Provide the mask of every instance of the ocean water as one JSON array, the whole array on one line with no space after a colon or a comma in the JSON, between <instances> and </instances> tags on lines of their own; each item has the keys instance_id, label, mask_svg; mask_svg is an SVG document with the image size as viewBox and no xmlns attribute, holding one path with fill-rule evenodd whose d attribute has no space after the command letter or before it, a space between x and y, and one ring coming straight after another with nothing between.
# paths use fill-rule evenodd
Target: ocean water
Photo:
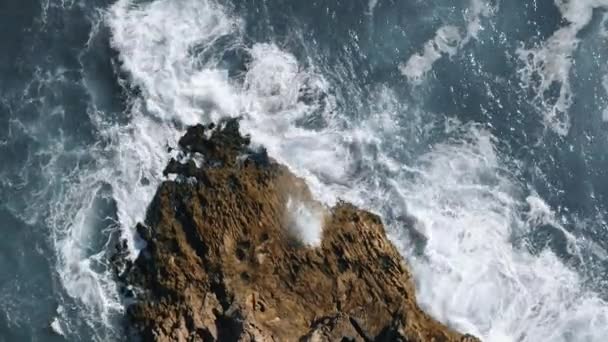
<instances>
[{"instance_id":1,"label":"ocean water","mask_svg":"<svg viewBox=\"0 0 608 342\"><path fill-rule=\"evenodd\" d=\"M117 240L127 238L133 257L140 247L133 233L160 181L171 148L189 124L212 122L224 117L242 117L242 130L307 181L317 198L329 205L342 198L381 214L392 239L414 270L420 304L441 321L492 342L539 341L608 341L608 66L608 0L507 1L503 0L314 0L1 0L0 5L0 238L0 341L123 341L124 307L108 261ZM298 225L308 241L318 241L318 225L306 221Z\"/></svg>"}]
</instances>

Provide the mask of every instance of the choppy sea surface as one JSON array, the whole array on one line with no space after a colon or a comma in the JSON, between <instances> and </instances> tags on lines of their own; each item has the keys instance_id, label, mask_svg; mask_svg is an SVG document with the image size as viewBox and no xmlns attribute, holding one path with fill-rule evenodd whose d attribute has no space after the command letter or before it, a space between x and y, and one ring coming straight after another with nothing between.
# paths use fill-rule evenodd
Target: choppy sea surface
<instances>
[{"instance_id":1,"label":"choppy sea surface","mask_svg":"<svg viewBox=\"0 0 608 342\"><path fill-rule=\"evenodd\" d=\"M135 256L134 230L160 182L171 148L189 124L212 122L224 117L242 117L242 131L305 179L317 197L329 205L342 198L381 214L393 240L414 270L421 305L441 321L491 342L608 341L608 47L608 0L313 0L1 0L0 11L0 341L123 341L124 307L108 261L117 240L126 237ZM406 225L414 216L415 226Z\"/></svg>"}]
</instances>

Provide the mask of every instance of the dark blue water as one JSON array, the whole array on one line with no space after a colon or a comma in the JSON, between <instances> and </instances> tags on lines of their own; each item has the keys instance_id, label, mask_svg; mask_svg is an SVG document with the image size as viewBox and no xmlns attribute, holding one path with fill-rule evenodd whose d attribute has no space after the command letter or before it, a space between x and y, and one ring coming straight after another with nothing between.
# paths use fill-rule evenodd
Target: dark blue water
<instances>
[{"instance_id":1,"label":"dark blue water","mask_svg":"<svg viewBox=\"0 0 608 342\"><path fill-rule=\"evenodd\" d=\"M608 2L498 1L257 1L157 0L153 1L57 0L26 1L6 0L0 3L0 224L4 234L0 246L0 341L120 340L124 309L108 261L116 241L125 237L136 254L132 228L143 216L169 157L168 151L187 125L228 116L243 116L243 129L281 161L306 178L317 197L329 204L341 197L382 214L393 239L415 271L421 304L442 321L492 341L604 341L608 339L607 264L608 156L608 43ZM403 230L404 216L416 218L415 232Z\"/></svg>"},{"instance_id":2,"label":"dark blue water","mask_svg":"<svg viewBox=\"0 0 608 342\"><path fill-rule=\"evenodd\" d=\"M110 64L111 52L109 48L107 34L103 41L90 40L95 23L100 17L98 10L109 4L102 1L92 1L78 5L68 3L31 1L3 1L0 7L1 26L0 41L2 78L0 82L1 160L0 220L3 232L0 262L0 281L2 292L0 323L0 341L51 341L64 339L51 332L50 324L58 317L70 321L64 328L71 331L71 338L80 340L103 339L108 336L100 322L82 320L83 303L68 294L57 271L59 260L56 240L62 229L66 229L74 212L71 208L80 204L61 203L80 172L96 167L96 156L90 151L106 142L100 138L88 114L95 106L109 113L120 113L124 108L115 96L116 79ZM88 80L95 84L89 87Z\"/></svg>"}]
</instances>

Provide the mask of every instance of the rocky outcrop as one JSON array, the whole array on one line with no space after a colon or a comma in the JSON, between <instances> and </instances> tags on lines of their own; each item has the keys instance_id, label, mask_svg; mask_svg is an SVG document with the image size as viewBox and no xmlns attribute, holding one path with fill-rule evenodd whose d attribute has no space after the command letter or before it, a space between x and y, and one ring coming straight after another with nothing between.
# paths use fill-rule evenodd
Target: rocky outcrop
<instances>
[{"instance_id":1,"label":"rocky outcrop","mask_svg":"<svg viewBox=\"0 0 608 342\"><path fill-rule=\"evenodd\" d=\"M139 235L148 243L138 258L122 275L122 279L136 288L136 301L128 310L131 326L145 341L475 341L473 337L458 333L441 324L422 311L416 303L412 275L396 249L387 239L381 220L378 216L343 202L329 209L314 200L303 180L293 175L288 168L269 158L264 150L255 150L249 146L249 139L240 135L237 121L229 120L216 127L212 125L191 127L179 143L184 155L180 161L172 160L164 172L176 179L162 183L149 209L146 223L138 226ZM298 217L298 209L313 213L323 228L319 243L314 245L305 244L296 227L309 216Z\"/></svg>"}]
</instances>

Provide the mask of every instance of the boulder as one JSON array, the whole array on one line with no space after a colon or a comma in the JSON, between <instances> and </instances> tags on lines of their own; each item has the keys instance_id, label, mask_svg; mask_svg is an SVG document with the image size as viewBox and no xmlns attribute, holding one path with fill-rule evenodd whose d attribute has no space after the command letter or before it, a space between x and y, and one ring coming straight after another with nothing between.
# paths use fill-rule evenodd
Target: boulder
<instances>
[{"instance_id":1,"label":"boulder","mask_svg":"<svg viewBox=\"0 0 608 342\"><path fill-rule=\"evenodd\" d=\"M179 143L182 155L170 162L165 171L169 179L161 184L149 208L146 220L136 228L148 245L133 263L122 269L119 276L134 289L135 302L127 310L132 331L146 341L444 341L474 342L478 339L450 329L427 314L417 305L412 275L402 257L388 239L379 216L344 202L329 208L316 201L303 180L268 156L265 150L251 147L249 138L240 134L238 120L232 119L215 124L190 127ZM318 235L318 241L303 238L303 234ZM302 232L307 227L319 232Z\"/></svg>"}]
</instances>

